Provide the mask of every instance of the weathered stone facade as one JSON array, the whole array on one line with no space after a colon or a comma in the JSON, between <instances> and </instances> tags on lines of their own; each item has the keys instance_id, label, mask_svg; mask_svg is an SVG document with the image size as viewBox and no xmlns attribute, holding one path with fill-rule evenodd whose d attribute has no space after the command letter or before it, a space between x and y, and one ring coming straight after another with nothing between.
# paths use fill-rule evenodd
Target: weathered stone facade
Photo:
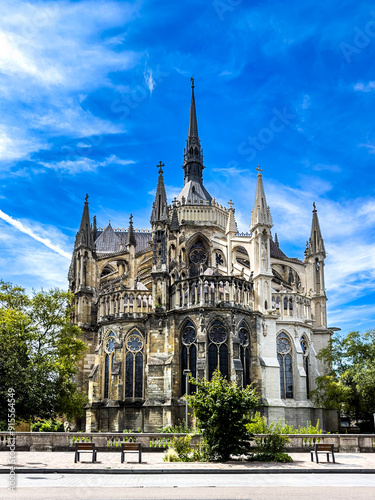
<instances>
[{"instance_id":1,"label":"weathered stone facade","mask_svg":"<svg viewBox=\"0 0 375 500\"><path fill-rule=\"evenodd\" d=\"M315 355L326 344L332 333L327 327L324 276L325 252L316 210L314 205L311 234L303 261L286 257L271 234L272 218L266 201L261 172L258 168L256 195L248 234L238 234L233 204L226 208L218 204L203 186L203 158L198 132L193 87L188 137L184 159L185 182L181 192L170 206L167 202L161 164L149 231L134 231L131 215L128 229L97 228L96 219L90 220L87 197L75 244L69 276L70 288L75 296L75 323L82 328L88 350L79 367L78 384L88 394L89 402L82 428L89 432L98 430L112 432L127 429L153 431L184 418L185 405L186 369L195 376L209 378L216 367L228 378L244 386L253 381L260 390L263 411L270 421L281 417L296 425L324 418L323 410L315 407L309 397L315 378L323 369Z\"/></svg>"}]
</instances>

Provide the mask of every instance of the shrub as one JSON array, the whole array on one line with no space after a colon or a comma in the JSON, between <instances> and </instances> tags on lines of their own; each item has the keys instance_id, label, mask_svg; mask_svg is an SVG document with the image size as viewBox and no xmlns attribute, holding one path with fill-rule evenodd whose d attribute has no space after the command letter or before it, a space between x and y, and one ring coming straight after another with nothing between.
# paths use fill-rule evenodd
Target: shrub
<instances>
[{"instance_id":1,"label":"shrub","mask_svg":"<svg viewBox=\"0 0 375 500\"><path fill-rule=\"evenodd\" d=\"M39 420L33 424L32 423L31 430L33 432L64 432L64 424L62 421L58 421L54 419L50 419L48 420Z\"/></svg>"},{"instance_id":2,"label":"shrub","mask_svg":"<svg viewBox=\"0 0 375 500\"><path fill-rule=\"evenodd\" d=\"M202 431L202 435L207 444L207 452L210 460L223 461L229 460L231 454L242 454L250 449L250 440L252 436L248 431L246 427L251 421L250 411L258 405L259 398L254 388L250 385L244 389L226 380L219 371L215 371L210 381L191 378L189 382L197 386L197 392L187 397L189 404L194 411L197 421L198 428Z\"/></svg>"},{"instance_id":3,"label":"shrub","mask_svg":"<svg viewBox=\"0 0 375 500\"><path fill-rule=\"evenodd\" d=\"M193 451L190 444L192 437L191 435L188 435L179 437L174 436L170 446L166 452L164 459L164 461L181 461L185 462L192 461L191 455Z\"/></svg>"},{"instance_id":4,"label":"shrub","mask_svg":"<svg viewBox=\"0 0 375 500\"><path fill-rule=\"evenodd\" d=\"M186 425L185 421L178 420L176 424L174 426L170 425L158 429L158 432L163 433L186 433L186 434L195 432L194 431L194 429L190 428Z\"/></svg>"}]
</instances>

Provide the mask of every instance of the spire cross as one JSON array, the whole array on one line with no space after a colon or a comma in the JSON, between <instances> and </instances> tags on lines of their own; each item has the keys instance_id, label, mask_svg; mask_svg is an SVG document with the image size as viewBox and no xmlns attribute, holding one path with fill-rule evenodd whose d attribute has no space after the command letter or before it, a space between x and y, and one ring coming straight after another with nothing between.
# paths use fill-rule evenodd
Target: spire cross
<instances>
[{"instance_id":1,"label":"spire cross","mask_svg":"<svg viewBox=\"0 0 375 500\"><path fill-rule=\"evenodd\" d=\"M131 214L130 213L129 220L130 225L132 225L133 221L133 215Z\"/></svg>"},{"instance_id":2,"label":"spire cross","mask_svg":"<svg viewBox=\"0 0 375 500\"><path fill-rule=\"evenodd\" d=\"M316 212L316 205L314 201L313 204L313 211Z\"/></svg>"},{"instance_id":3,"label":"spire cross","mask_svg":"<svg viewBox=\"0 0 375 500\"><path fill-rule=\"evenodd\" d=\"M260 174L263 170L261 168L259 164L258 167L255 169L258 171L258 175L260 175Z\"/></svg>"},{"instance_id":4,"label":"spire cross","mask_svg":"<svg viewBox=\"0 0 375 500\"><path fill-rule=\"evenodd\" d=\"M85 200L85 202L86 204L89 197L88 193L87 195L86 193Z\"/></svg>"},{"instance_id":5,"label":"spire cross","mask_svg":"<svg viewBox=\"0 0 375 500\"><path fill-rule=\"evenodd\" d=\"M231 198L230 201L227 203L230 205L230 209L232 209L234 203L233 202Z\"/></svg>"},{"instance_id":6,"label":"spire cross","mask_svg":"<svg viewBox=\"0 0 375 500\"><path fill-rule=\"evenodd\" d=\"M194 83L194 76L192 76L191 79L192 84L192 88L193 90L195 86Z\"/></svg>"},{"instance_id":7,"label":"spire cross","mask_svg":"<svg viewBox=\"0 0 375 500\"><path fill-rule=\"evenodd\" d=\"M159 166L159 174L162 174L163 172L162 167L166 166L165 165L164 162L163 164L161 160L157 166L158 168Z\"/></svg>"}]
</instances>

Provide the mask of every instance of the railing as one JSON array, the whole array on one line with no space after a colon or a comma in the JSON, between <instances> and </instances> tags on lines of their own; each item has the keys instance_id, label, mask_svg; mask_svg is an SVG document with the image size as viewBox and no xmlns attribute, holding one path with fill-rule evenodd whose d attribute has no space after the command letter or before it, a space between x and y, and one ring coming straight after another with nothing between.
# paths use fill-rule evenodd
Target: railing
<instances>
[{"instance_id":1,"label":"railing","mask_svg":"<svg viewBox=\"0 0 375 500\"><path fill-rule=\"evenodd\" d=\"M222 305L235 306L240 306L250 310L253 310L252 283L242 278L230 276L209 276L201 275L201 276L187 279L175 282L171 288L171 308L175 308L190 307L195 305L200 306L215 306Z\"/></svg>"},{"instance_id":2,"label":"railing","mask_svg":"<svg viewBox=\"0 0 375 500\"><path fill-rule=\"evenodd\" d=\"M185 434L145 433L67 433L57 432L53 433L37 432L15 432L16 442L16 451L67 451L72 450L76 442L95 442L97 448L101 451L114 451L120 448L122 442L133 442L140 443L144 451L162 451L170 445L174 436L181 436ZM342 452L375 452L375 434L295 434L287 436L290 440L286 445L288 452L305 452L313 447L315 443L326 444L334 444L335 451ZM10 433L0 432L0 451L6 451ZM193 435L191 443L194 447L200 440L200 435ZM263 439L266 435L256 435L250 446L256 446L255 439Z\"/></svg>"},{"instance_id":3,"label":"railing","mask_svg":"<svg viewBox=\"0 0 375 500\"><path fill-rule=\"evenodd\" d=\"M277 293L272 293L272 309L276 310L276 312L280 314L281 317L291 317L295 319L307 320L311 320L311 300L308 298L297 293L283 292L279 292Z\"/></svg>"},{"instance_id":4,"label":"railing","mask_svg":"<svg viewBox=\"0 0 375 500\"><path fill-rule=\"evenodd\" d=\"M99 299L99 304L98 319L103 320L112 318L120 318L124 315L133 313L140 314L145 314L153 311L153 300L151 291L137 290L120 290L116 291L112 291L105 293L102 292Z\"/></svg>"}]
</instances>

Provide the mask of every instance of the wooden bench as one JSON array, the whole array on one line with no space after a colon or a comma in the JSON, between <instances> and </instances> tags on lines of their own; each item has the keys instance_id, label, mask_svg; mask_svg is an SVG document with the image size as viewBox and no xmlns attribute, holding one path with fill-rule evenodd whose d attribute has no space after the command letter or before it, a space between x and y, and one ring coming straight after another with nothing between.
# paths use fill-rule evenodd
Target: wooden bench
<instances>
[{"instance_id":1,"label":"wooden bench","mask_svg":"<svg viewBox=\"0 0 375 500\"><path fill-rule=\"evenodd\" d=\"M80 459L80 453L92 453L92 463L96 462L97 456L97 451L95 448L95 444L93 443L75 443L75 457L74 462L77 463Z\"/></svg>"},{"instance_id":2,"label":"wooden bench","mask_svg":"<svg viewBox=\"0 0 375 500\"><path fill-rule=\"evenodd\" d=\"M124 463L125 457L125 453L130 452L138 452L139 458L139 463L141 463L142 459L141 443L121 443L121 463Z\"/></svg>"},{"instance_id":3,"label":"wooden bench","mask_svg":"<svg viewBox=\"0 0 375 500\"><path fill-rule=\"evenodd\" d=\"M335 464L334 446L333 444L315 444L314 448L311 452L311 461L314 461L314 453L316 458L316 463L319 463L318 454L321 453L325 453L327 456L327 462L329 462L329 455L332 454L332 459Z\"/></svg>"}]
</instances>

